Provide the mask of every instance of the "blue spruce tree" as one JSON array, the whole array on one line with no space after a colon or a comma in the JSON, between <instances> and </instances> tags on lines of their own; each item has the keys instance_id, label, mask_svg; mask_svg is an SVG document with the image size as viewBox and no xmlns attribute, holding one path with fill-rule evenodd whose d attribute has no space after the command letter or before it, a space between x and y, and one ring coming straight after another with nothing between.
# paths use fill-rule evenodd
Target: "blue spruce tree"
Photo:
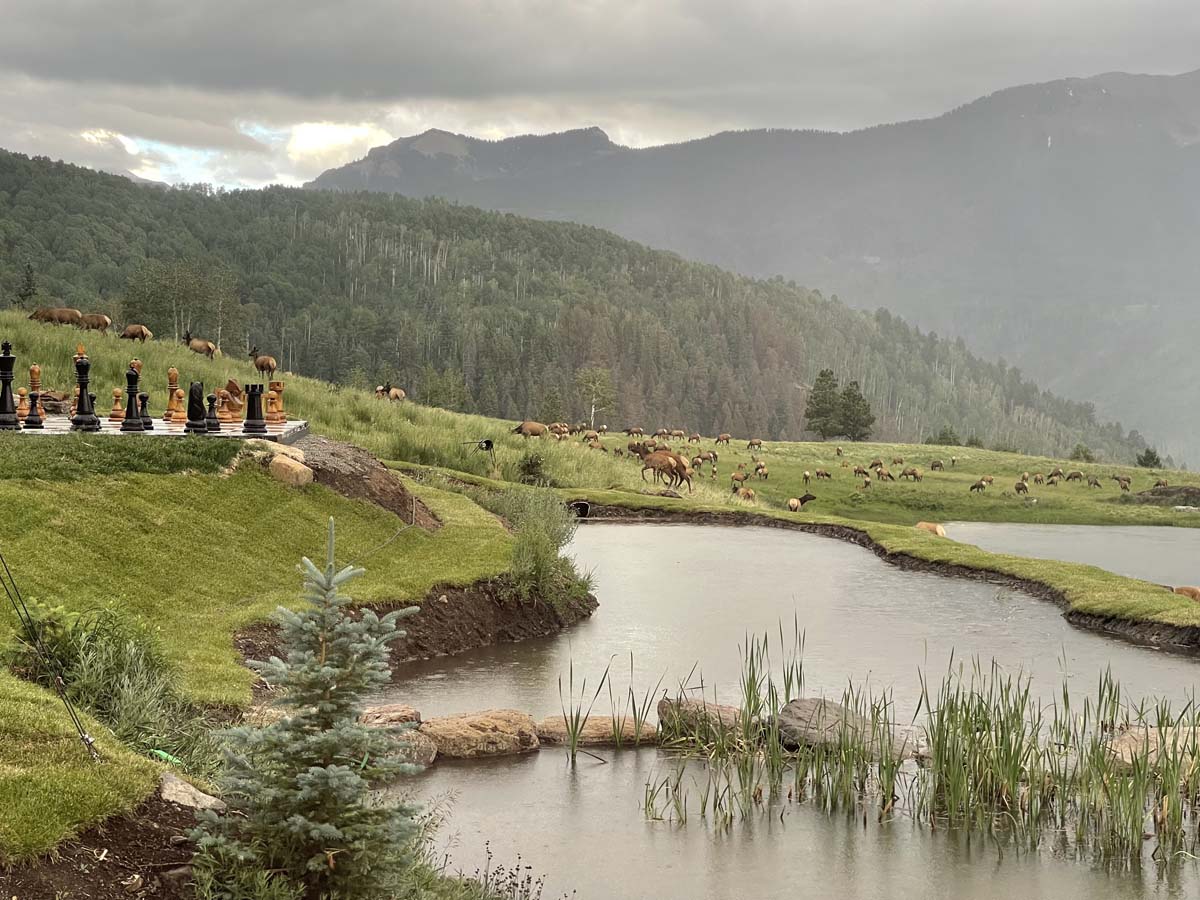
<instances>
[{"instance_id":1,"label":"blue spruce tree","mask_svg":"<svg viewBox=\"0 0 1200 900\"><path fill-rule=\"evenodd\" d=\"M336 570L334 558L334 522L330 521L324 569L304 557L299 568L304 577L304 608L296 612L281 608L276 612L287 657L251 663L267 683L281 692L277 702L288 714L262 727L238 727L228 731L227 771L218 782L229 810L220 816L208 813L194 835L197 842L196 873L202 895L219 898L251 895L278 898L373 898L391 896L390 887L412 860L418 828L414 806L382 802L377 789L420 769L398 759L403 737L359 722L365 697L390 681L387 643L404 635L396 621L417 611L416 606L379 617L370 609L353 618L347 611L351 602L339 589L364 570L350 566Z\"/></svg>"}]
</instances>

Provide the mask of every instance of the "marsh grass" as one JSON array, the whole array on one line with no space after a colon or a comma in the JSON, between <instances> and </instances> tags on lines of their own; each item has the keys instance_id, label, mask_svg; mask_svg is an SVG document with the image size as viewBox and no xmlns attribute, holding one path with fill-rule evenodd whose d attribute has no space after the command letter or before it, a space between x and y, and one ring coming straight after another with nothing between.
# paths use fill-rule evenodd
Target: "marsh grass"
<instances>
[{"instance_id":1,"label":"marsh grass","mask_svg":"<svg viewBox=\"0 0 1200 900\"><path fill-rule=\"evenodd\" d=\"M1150 860L1167 868L1195 857L1200 839L1200 711L1193 700L1176 709L1166 701L1133 705L1123 700L1119 684L1105 671L1091 695L1073 699L1065 684L1052 702L1035 699L1028 676L1007 673L996 664L950 662L940 678L923 674L912 727L898 724L893 695L848 683L838 702L850 711L818 746L784 747L775 711L803 690L802 633L795 629L781 668L774 667L768 636L748 636L742 646L737 727L715 727L711 722L667 721L661 726L667 771L654 773L644 785L644 815L684 825L690 813L721 830L760 815L783 816L791 804L809 803L829 814L848 813L884 824L901 818L932 830L952 829L979 835L1023 853L1047 847L1112 867L1130 868ZM681 685L681 696L696 693Z\"/></svg>"}]
</instances>

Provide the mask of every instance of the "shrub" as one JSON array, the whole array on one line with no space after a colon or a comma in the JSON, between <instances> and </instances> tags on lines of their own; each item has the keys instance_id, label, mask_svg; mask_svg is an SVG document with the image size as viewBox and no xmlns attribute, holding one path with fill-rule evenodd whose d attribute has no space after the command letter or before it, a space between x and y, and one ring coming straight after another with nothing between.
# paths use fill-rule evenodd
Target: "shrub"
<instances>
[{"instance_id":1,"label":"shrub","mask_svg":"<svg viewBox=\"0 0 1200 900\"><path fill-rule=\"evenodd\" d=\"M1096 461L1095 455L1084 443L1077 443L1073 449L1069 457L1070 460L1091 463Z\"/></svg>"},{"instance_id":2,"label":"shrub","mask_svg":"<svg viewBox=\"0 0 1200 900\"><path fill-rule=\"evenodd\" d=\"M545 469L545 458L540 452L532 451L523 454L518 463L519 482L526 485L546 487L551 485L551 480Z\"/></svg>"},{"instance_id":3,"label":"shrub","mask_svg":"<svg viewBox=\"0 0 1200 900\"><path fill-rule=\"evenodd\" d=\"M1151 447L1147 447L1143 452L1137 455L1135 460L1137 465L1144 468L1159 468L1163 465L1160 458L1155 448Z\"/></svg>"},{"instance_id":4,"label":"shrub","mask_svg":"<svg viewBox=\"0 0 1200 900\"><path fill-rule=\"evenodd\" d=\"M947 446L957 446L962 444L961 440L955 430L951 426L947 425L942 427L941 431L935 435L928 437L925 442L925 444Z\"/></svg>"},{"instance_id":5,"label":"shrub","mask_svg":"<svg viewBox=\"0 0 1200 900\"><path fill-rule=\"evenodd\" d=\"M211 730L215 721L184 698L176 689L173 672L150 632L109 610L81 615L67 613L61 608L42 608L34 605L31 611L40 640L51 661L49 665L25 642L12 653L10 661L19 674L50 687L56 670L62 673L70 699L102 721L123 743L147 755L157 750L174 758L186 774L211 779L219 769L221 757L220 742Z\"/></svg>"},{"instance_id":6,"label":"shrub","mask_svg":"<svg viewBox=\"0 0 1200 900\"><path fill-rule=\"evenodd\" d=\"M290 714L262 727L241 727L228 730L227 770L218 781L229 808L223 816L208 811L195 833L197 882L208 898L238 898L253 887L256 898L356 898L393 896L406 869L416 861L420 831L414 807L403 803L388 805L377 800L374 790L418 769L399 760L396 736L358 722L366 697L390 681L386 644L404 634L395 626L399 617L416 612L415 606L380 618L370 609L353 618L339 587L364 571L355 567L334 568L334 525L330 520L325 568L302 559L306 607L300 612L277 609L286 657L251 663L269 685L282 691L277 704L290 710Z\"/></svg>"}]
</instances>

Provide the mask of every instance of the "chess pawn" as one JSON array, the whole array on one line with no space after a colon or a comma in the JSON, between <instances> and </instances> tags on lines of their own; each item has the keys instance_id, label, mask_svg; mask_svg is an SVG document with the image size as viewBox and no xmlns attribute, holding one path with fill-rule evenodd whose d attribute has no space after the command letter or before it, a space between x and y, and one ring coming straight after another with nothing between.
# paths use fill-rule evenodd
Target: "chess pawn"
<instances>
[{"instance_id":1,"label":"chess pawn","mask_svg":"<svg viewBox=\"0 0 1200 900\"><path fill-rule=\"evenodd\" d=\"M286 415L284 409L284 401L283 397L284 393L285 383L279 380L269 382L268 387L275 394L276 400L275 407L276 421L281 424L286 422Z\"/></svg>"},{"instance_id":2,"label":"chess pawn","mask_svg":"<svg viewBox=\"0 0 1200 900\"><path fill-rule=\"evenodd\" d=\"M185 424L187 420L185 405L185 393L182 388L177 387L174 392L174 409L172 415L172 424Z\"/></svg>"},{"instance_id":3,"label":"chess pawn","mask_svg":"<svg viewBox=\"0 0 1200 900\"><path fill-rule=\"evenodd\" d=\"M217 411L217 394L207 394L207 410L205 419L206 429L207 433L219 433L221 430L221 426Z\"/></svg>"},{"instance_id":4,"label":"chess pawn","mask_svg":"<svg viewBox=\"0 0 1200 900\"><path fill-rule=\"evenodd\" d=\"M278 421L278 414L277 410L279 399L277 393L273 391L269 391L266 395L266 409L265 420L268 425L276 424Z\"/></svg>"},{"instance_id":5,"label":"chess pawn","mask_svg":"<svg viewBox=\"0 0 1200 900\"><path fill-rule=\"evenodd\" d=\"M142 422L143 430L148 431L153 431L154 427L153 420L148 411L148 403L149 395L145 392L139 392L138 397L140 408L139 412Z\"/></svg>"},{"instance_id":6,"label":"chess pawn","mask_svg":"<svg viewBox=\"0 0 1200 900\"><path fill-rule=\"evenodd\" d=\"M29 410L27 415L24 420L24 427L27 429L43 429L44 425L40 411L41 402L39 393L35 391L29 393Z\"/></svg>"},{"instance_id":7,"label":"chess pawn","mask_svg":"<svg viewBox=\"0 0 1200 900\"><path fill-rule=\"evenodd\" d=\"M112 422L123 422L125 417L125 413L123 401L124 393L120 387L112 389L113 405L108 420Z\"/></svg>"},{"instance_id":8,"label":"chess pawn","mask_svg":"<svg viewBox=\"0 0 1200 900\"><path fill-rule=\"evenodd\" d=\"M27 396L27 392L25 388L19 388L17 391L18 398L17 411L17 416L22 419L28 416L29 410L29 400Z\"/></svg>"}]
</instances>

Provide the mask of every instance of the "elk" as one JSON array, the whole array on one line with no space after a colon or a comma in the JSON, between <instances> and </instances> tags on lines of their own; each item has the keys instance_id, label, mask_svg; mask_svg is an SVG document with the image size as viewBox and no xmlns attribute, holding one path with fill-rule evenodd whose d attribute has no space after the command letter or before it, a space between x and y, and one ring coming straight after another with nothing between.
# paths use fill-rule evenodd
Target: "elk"
<instances>
[{"instance_id":1,"label":"elk","mask_svg":"<svg viewBox=\"0 0 1200 900\"><path fill-rule=\"evenodd\" d=\"M980 478L980 481L990 486L994 483L994 477L990 475L985 475Z\"/></svg>"},{"instance_id":2,"label":"elk","mask_svg":"<svg viewBox=\"0 0 1200 900\"><path fill-rule=\"evenodd\" d=\"M80 325L83 314L78 309L66 308L45 307L37 309L27 317L31 320L51 324L66 325Z\"/></svg>"},{"instance_id":3,"label":"elk","mask_svg":"<svg viewBox=\"0 0 1200 900\"><path fill-rule=\"evenodd\" d=\"M1173 592L1178 595L1187 597L1195 601L1200 601L1200 588L1189 586L1178 586L1173 589Z\"/></svg>"},{"instance_id":4,"label":"elk","mask_svg":"<svg viewBox=\"0 0 1200 900\"><path fill-rule=\"evenodd\" d=\"M120 339L137 340L142 343L153 338L153 333L143 325L139 324L129 324L125 328L119 336Z\"/></svg>"},{"instance_id":5,"label":"elk","mask_svg":"<svg viewBox=\"0 0 1200 900\"><path fill-rule=\"evenodd\" d=\"M793 512L797 512L801 510L807 502L810 502L818 498L810 493L805 493L802 497L789 499L786 504L789 511Z\"/></svg>"},{"instance_id":6,"label":"elk","mask_svg":"<svg viewBox=\"0 0 1200 900\"><path fill-rule=\"evenodd\" d=\"M1089 487L1102 488L1102 485L1099 478L1094 475L1087 475L1087 482Z\"/></svg>"},{"instance_id":7,"label":"elk","mask_svg":"<svg viewBox=\"0 0 1200 900\"><path fill-rule=\"evenodd\" d=\"M923 477L919 469L915 467L908 467L903 470L900 475L900 478L907 478L913 481L921 481Z\"/></svg>"},{"instance_id":8,"label":"elk","mask_svg":"<svg viewBox=\"0 0 1200 900\"><path fill-rule=\"evenodd\" d=\"M763 450L763 440L756 438L749 439L746 450Z\"/></svg>"},{"instance_id":9,"label":"elk","mask_svg":"<svg viewBox=\"0 0 1200 900\"><path fill-rule=\"evenodd\" d=\"M80 318L79 327L88 330L96 330L103 334L107 334L107 329L111 326L112 322L111 318L106 315L94 313L82 314Z\"/></svg>"},{"instance_id":10,"label":"elk","mask_svg":"<svg viewBox=\"0 0 1200 900\"><path fill-rule=\"evenodd\" d=\"M1039 485L1044 484L1045 478L1043 474L1039 472L1033 475L1033 482Z\"/></svg>"},{"instance_id":11,"label":"elk","mask_svg":"<svg viewBox=\"0 0 1200 900\"><path fill-rule=\"evenodd\" d=\"M877 457L868 464L867 468L872 469L876 469L882 467L884 464L882 458Z\"/></svg>"},{"instance_id":12,"label":"elk","mask_svg":"<svg viewBox=\"0 0 1200 900\"><path fill-rule=\"evenodd\" d=\"M1058 476L1051 475L1046 481L1046 486L1056 487L1059 482Z\"/></svg>"},{"instance_id":13,"label":"elk","mask_svg":"<svg viewBox=\"0 0 1200 900\"><path fill-rule=\"evenodd\" d=\"M769 480L769 471L767 465L762 465L756 468L755 475L761 480Z\"/></svg>"},{"instance_id":14,"label":"elk","mask_svg":"<svg viewBox=\"0 0 1200 900\"><path fill-rule=\"evenodd\" d=\"M669 436L672 439L688 440L688 434L683 430L676 429L670 431ZM696 435L697 442L699 439L699 435Z\"/></svg>"},{"instance_id":15,"label":"elk","mask_svg":"<svg viewBox=\"0 0 1200 900\"><path fill-rule=\"evenodd\" d=\"M530 420L525 420L516 426L512 431L513 434L521 435L527 439L531 437L542 437L549 433L549 429L546 425Z\"/></svg>"},{"instance_id":16,"label":"elk","mask_svg":"<svg viewBox=\"0 0 1200 900\"><path fill-rule=\"evenodd\" d=\"M631 437L639 436L644 436L644 432L642 428L634 426L636 427L630 427L623 430L624 434Z\"/></svg>"},{"instance_id":17,"label":"elk","mask_svg":"<svg viewBox=\"0 0 1200 900\"><path fill-rule=\"evenodd\" d=\"M1019 480L1014 484L1014 489L1017 494L1028 494L1028 484L1023 480Z\"/></svg>"},{"instance_id":18,"label":"elk","mask_svg":"<svg viewBox=\"0 0 1200 900\"><path fill-rule=\"evenodd\" d=\"M974 483L969 488L970 492L984 492L988 484L982 478Z\"/></svg>"},{"instance_id":19,"label":"elk","mask_svg":"<svg viewBox=\"0 0 1200 900\"><path fill-rule=\"evenodd\" d=\"M588 430L583 434L582 441L589 443L599 441L599 433L594 430Z\"/></svg>"},{"instance_id":20,"label":"elk","mask_svg":"<svg viewBox=\"0 0 1200 900\"><path fill-rule=\"evenodd\" d=\"M596 430L602 435L606 434L608 430L608 426L603 424L599 426L598 425Z\"/></svg>"},{"instance_id":21,"label":"elk","mask_svg":"<svg viewBox=\"0 0 1200 900\"><path fill-rule=\"evenodd\" d=\"M403 401L406 397L406 393L400 388L392 386L390 382L386 382L376 387L375 392L376 399L387 399L394 402Z\"/></svg>"},{"instance_id":22,"label":"elk","mask_svg":"<svg viewBox=\"0 0 1200 900\"><path fill-rule=\"evenodd\" d=\"M730 474L731 482L735 489L736 490L737 485L744 484L748 477L744 471L735 471Z\"/></svg>"},{"instance_id":23,"label":"elk","mask_svg":"<svg viewBox=\"0 0 1200 900\"><path fill-rule=\"evenodd\" d=\"M936 459L931 461L929 467L931 471L944 471L945 466L941 459Z\"/></svg>"},{"instance_id":24,"label":"elk","mask_svg":"<svg viewBox=\"0 0 1200 900\"><path fill-rule=\"evenodd\" d=\"M593 440L589 441L587 445L589 449L596 450L607 453L609 451L598 438Z\"/></svg>"},{"instance_id":25,"label":"elk","mask_svg":"<svg viewBox=\"0 0 1200 900\"><path fill-rule=\"evenodd\" d=\"M870 475L869 470L860 465L853 468L853 475L861 477L866 478Z\"/></svg>"},{"instance_id":26,"label":"elk","mask_svg":"<svg viewBox=\"0 0 1200 900\"><path fill-rule=\"evenodd\" d=\"M214 358L217 347L210 341L198 338L193 338L190 331L185 331L181 341L193 352L205 356L210 359Z\"/></svg>"},{"instance_id":27,"label":"elk","mask_svg":"<svg viewBox=\"0 0 1200 900\"><path fill-rule=\"evenodd\" d=\"M1084 477L1081 471L1076 470L1071 472L1066 475L1065 479L1067 482L1078 481L1082 482Z\"/></svg>"},{"instance_id":28,"label":"elk","mask_svg":"<svg viewBox=\"0 0 1200 900\"><path fill-rule=\"evenodd\" d=\"M1167 480L1163 478L1159 478L1152 487L1157 488L1161 487L1165 488L1170 486Z\"/></svg>"},{"instance_id":29,"label":"elk","mask_svg":"<svg viewBox=\"0 0 1200 900\"><path fill-rule=\"evenodd\" d=\"M892 465L903 465L904 461L903 457L897 456L892 457Z\"/></svg>"},{"instance_id":30,"label":"elk","mask_svg":"<svg viewBox=\"0 0 1200 900\"><path fill-rule=\"evenodd\" d=\"M1048 478L1058 478L1060 479L1064 477L1064 473L1062 467L1057 467L1049 473Z\"/></svg>"},{"instance_id":31,"label":"elk","mask_svg":"<svg viewBox=\"0 0 1200 900\"><path fill-rule=\"evenodd\" d=\"M927 532L936 536L945 538L947 536L944 528L941 524L922 521L915 524L916 528Z\"/></svg>"},{"instance_id":32,"label":"elk","mask_svg":"<svg viewBox=\"0 0 1200 900\"><path fill-rule=\"evenodd\" d=\"M248 355L260 375L264 375L268 378L272 378L277 368L276 359L272 356L259 354L259 348L255 346L249 351Z\"/></svg>"},{"instance_id":33,"label":"elk","mask_svg":"<svg viewBox=\"0 0 1200 900\"><path fill-rule=\"evenodd\" d=\"M814 477L819 480L823 479L828 480L832 480L832 474L823 468L818 468L814 470Z\"/></svg>"},{"instance_id":34,"label":"elk","mask_svg":"<svg viewBox=\"0 0 1200 900\"><path fill-rule=\"evenodd\" d=\"M835 448L836 457L843 457L843 449L840 445Z\"/></svg>"},{"instance_id":35,"label":"elk","mask_svg":"<svg viewBox=\"0 0 1200 900\"><path fill-rule=\"evenodd\" d=\"M756 492L751 488L742 487L744 488L739 488L734 491L738 499L751 503L754 503L756 498Z\"/></svg>"},{"instance_id":36,"label":"elk","mask_svg":"<svg viewBox=\"0 0 1200 900\"><path fill-rule=\"evenodd\" d=\"M871 488L872 482L869 477L865 477L862 481L862 489L866 490Z\"/></svg>"},{"instance_id":37,"label":"elk","mask_svg":"<svg viewBox=\"0 0 1200 900\"><path fill-rule=\"evenodd\" d=\"M891 474L889 470L881 466L876 471L876 478L881 481L896 481L895 477Z\"/></svg>"},{"instance_id":38,"label":"elk","mask_svg":"<svg viewBox=\"0 0 1200 900\"><path fill-rule=\"evenodd\" d=\"M720 433L716 439L715 444L718 445L724 444L729 445L731 439L731 435L727 433Z\"/></svg>"}]
</instances>

